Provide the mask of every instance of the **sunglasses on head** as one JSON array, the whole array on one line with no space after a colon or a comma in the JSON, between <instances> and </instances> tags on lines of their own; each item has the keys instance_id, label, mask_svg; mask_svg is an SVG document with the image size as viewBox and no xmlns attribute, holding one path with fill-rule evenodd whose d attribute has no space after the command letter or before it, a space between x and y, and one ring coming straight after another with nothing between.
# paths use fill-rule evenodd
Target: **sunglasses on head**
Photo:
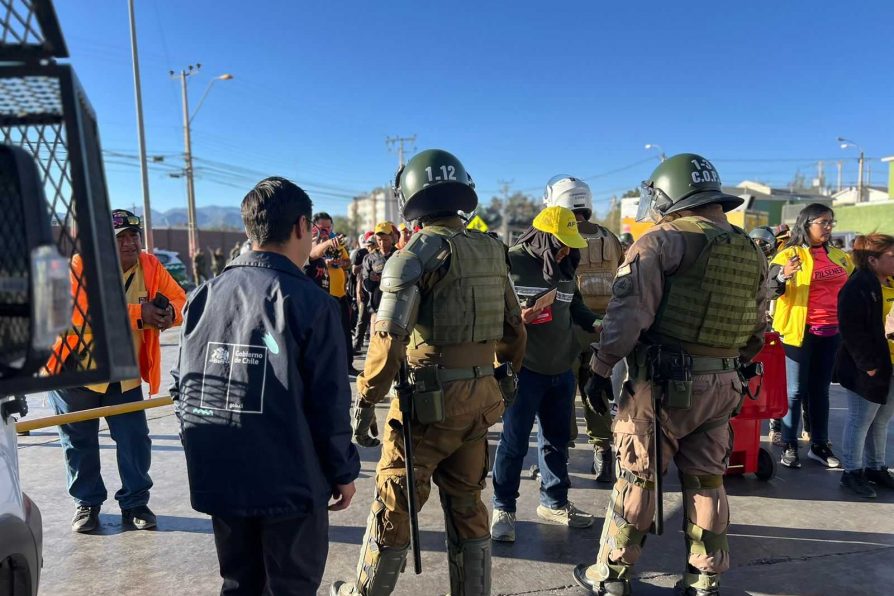
<instances>
[{"instance_id":1,"label":"sunglasses on head","mask_svg":"<svg viewBox=\"0 0 894 596\"><path fill-rule=\"evenodd\" d=\"M137 216L117 213L112 215L113 228L117 229L125 227L141 227L141 219Z\"/></svg>"}]
</instances>

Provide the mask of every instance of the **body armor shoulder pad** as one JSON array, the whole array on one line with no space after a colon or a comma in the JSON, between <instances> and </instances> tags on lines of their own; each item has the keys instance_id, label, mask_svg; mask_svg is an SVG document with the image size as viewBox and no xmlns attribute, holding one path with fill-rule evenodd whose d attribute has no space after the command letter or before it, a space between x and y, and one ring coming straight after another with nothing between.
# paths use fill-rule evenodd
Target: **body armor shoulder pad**
<instances>
[{"instance_id":1,"label":"body armor shoulder pad","mask_svg":"<svg viewBox=\"0 0 894 596\"><path fill-rule=\"evenodd\" d=\"M400 252L406 251L415 255L422 264L425 272L430 272L439 268L446 260L450 254L450 250L449 245L445 237L439 234L428 232L424 229L413 235L408 243Z\"/></svg>"},{"instance_id":2,"label":"body armor shoulder pad","mask_svg":"<svg viewBox=\"0 0 894 596\"><path fill-rule=\"evenodd\" d=\"M382 273L380 288L383 292L398 292L416 283L424 272L424 267L422 261L413 253L403 249L395 253L386 263Z\"/></svg>"}]
</instances>

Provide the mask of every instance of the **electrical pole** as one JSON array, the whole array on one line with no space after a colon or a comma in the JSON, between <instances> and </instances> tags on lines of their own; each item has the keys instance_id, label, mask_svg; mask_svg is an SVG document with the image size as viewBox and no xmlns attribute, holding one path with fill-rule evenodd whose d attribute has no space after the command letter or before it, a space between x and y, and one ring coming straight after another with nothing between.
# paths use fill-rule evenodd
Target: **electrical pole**
<instances>
[{"instance_id":1,"label":"electrical pole","mask_svg":"<svg viewBox=\"0 0 894 596\"><path fill-rule=\"evenodd\" d=\"M130 28L135 97L141 178L143 202L143 235L144 247L150 254L154 251L154 241L152 227L149 185L142 103L141 86L136 31L134 4L133 0L128 1Z\"/></svg>"},{"instance_id":2,"label":"electrical pole","mask_svg":"<svg viewBox=\"0 0 894 596\"><path fill-rule=\"evenodd\" d=\"M864 153L862 149L861 149L859 157L858 166L858 195L857 202L861 204L864 200L863 192L864 188L864 178L863 174L864 166Z\"/></svg>"},{"instance_id":3,"label":"electrical pole","mask_svg":"<svg viewBox=\"0 0 894 596\"><path fill-rule=\"evenodd\" d=\"M837 188L836 192L840 192L842 188L842 169L843 163L841 160L837 160Z\"/></svg>"},{"instance_id":4,"label":"electrical pole","mask_svg":"<svg viewBox=\"0 0 894 596\"><path fill-rule=\"evenodd\" d=\"M198 239L196 221L194 178L191 147L191 136L187 86L187 78L198 73L202 64L188 65L188 69L180 71L179 75L174 75L172 70L170 76L180 78L182 93L183 122L185 151L184 157L185 163L185 174L187 182L187 206L189 253L191 259L198 249Z\"/></svg>"},{"instance_id":5,"label":"electrical pole","mask_svg":"<svg viewBox=\"0 0 894 596\"><path fill-rule=\"evenodd\" d=\"M415 144L416 138L416 133L411 136L407 137L393 136L395 137L386 137L385 141L389 151L393 151L393 147L397 144L398 148L397 152L398 156L399 168L403 167L404 163L404 143ZM414 146L411 151L415 150Z\"/></svg>"},{"instance_id":6,"label":"electrical pole","mask_svg":"<svg viewBox=\"0 0 894 596\"><path fill-rule=\"evenodd\" d=\"M385 142L389 152L392 152L395 145L397 145L398 163L398 172L404 165L404 143L415 144L416 134L408 137L400 137L399 135L392 137L386 137ZM389 193L394 194L393 199L398 206L396 210L398 217L403 218L402 214L400 213L398 197L395 195L396 190L386 188L386 202ZM414 145L410 151L416 151ZM375 198L373 204L375 209Z\"/></svg>"},{"instance_id":7,"label":"electrical pole","mask_svg":"<svg viewBox=\"0 0 894 596\"><path fill-rule=\"evenodd\" d=\"M508 245L510 244L509 231L509 216L508 203L510 187L513 181L511 180L497 180L500 185L501 203L501 233L504 242Z\"/></svg>"}]
</instances>

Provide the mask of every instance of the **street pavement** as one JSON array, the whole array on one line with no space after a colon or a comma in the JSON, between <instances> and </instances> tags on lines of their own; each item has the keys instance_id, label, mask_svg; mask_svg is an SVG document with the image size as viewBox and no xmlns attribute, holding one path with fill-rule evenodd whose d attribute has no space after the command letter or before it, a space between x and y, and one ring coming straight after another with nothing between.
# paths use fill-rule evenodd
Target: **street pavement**
<instances>
[{"instance_id":1,"label":"street pavement","mask_svg":"<svg viewBox=\"0 0 894 596\"><path fill-rule=\"evenodd\" d=\"M113 495L120 485L115 460L115 448L104 421L99 432L103 475L110 496L101 513L101 531L86 536L69 531L74 505L67 494L63 459L55 427L35 431L19 440L22 487L40 507L44 526L44 565L40 593L48 596L191 595L218 593L220 584L210 519L190 508L185 463L171 406L149 410L153 460L151 471L154 483L150 505L158 516L158 531L124 531ZM879 498L870 501L854 497L839 488L840 470L827 470L807 458L802 447L803 469L791 470L778 466L776 478L764 483L749 475L726 479L731 505L730 537L732 568L722 579L723 594L785 595L891 595L894 591L894 491L880 490ZM535 512L538 501L538 483L526 473L536 461L536 435L532 436L520 490L516 544L493 544L493 594L507 595L585 595L570 576L575 563L593 561L610 489L595 482L589 471L591 452L583 432L570 453L571 501L598 517L590 529L576 530L539 522ZM633 593L644 595L670 594L685 564L681 503L676 471L671 469L665 479L665 535L649 537L638 567ZM330 514L329 558L319 594L327 594L332 580L353 578L374 486L373 477L380 449L361 449L362 469L353 503L348 511ZM420 516L423 575L414 575L411 562L400 580L395 594L432 596L449 592L442 514L434 493ZM843 390L833 385L830 431L833 442L839 444L846 408ZM177 352L177 331L172 329L162 336L164 371L169 370ZM30 418L52 414L43 395L29 396ZM499 437L498 424L490 432L491 455ZM381 429L388 404L377 407ZM894 454L894 432L889 429L888 450ZM779 450L764 441L778 461ZM490 509L490 488L483 495ZM583 417L578 407L578 422L583 431Z\"/></svg>"}]
</instances>

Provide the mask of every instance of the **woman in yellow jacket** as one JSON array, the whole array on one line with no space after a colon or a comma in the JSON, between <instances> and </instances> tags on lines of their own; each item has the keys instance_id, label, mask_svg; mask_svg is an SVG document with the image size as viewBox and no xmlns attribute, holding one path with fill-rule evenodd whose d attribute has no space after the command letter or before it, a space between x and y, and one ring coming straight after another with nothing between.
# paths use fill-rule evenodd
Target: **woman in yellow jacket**
<instances>
[{"instance_id":1,"label":"woman in yellow jacket","mask_svg":"<svg viewBox=\"0 0 894 596\"><path fill-rule=\"evenodd\" d=\"M839 468L840 462L831 451L828 438L829 394L833 365L839 342L837 307L838 294L853 270L853 265L847 253L830 245L831 234L835 224L834 211L825 205L815 203L806 206L799 215L786 245L772 260L769 274L771 295L777 299L773 327L781 336L786 355L787 390L789 410L783 419L782 438L785 445L781 463L790 468L800 468L797 441L802 404L806 405L811 440L808 456L829 468Z\"/></svg>"}]
</instances>

